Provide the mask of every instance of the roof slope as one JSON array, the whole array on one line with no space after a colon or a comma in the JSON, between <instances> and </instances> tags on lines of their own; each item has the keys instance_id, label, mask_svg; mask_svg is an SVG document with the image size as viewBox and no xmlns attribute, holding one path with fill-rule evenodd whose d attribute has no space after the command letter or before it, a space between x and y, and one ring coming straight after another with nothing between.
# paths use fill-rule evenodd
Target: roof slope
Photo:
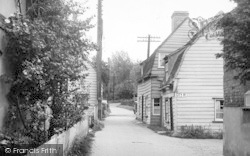
<instances>
[{"instance_id":1,"label":"roof slope","mask_svg":"<svg viewBox=\"0 0 250 156\"><path fill-rule=\"evenodd\" d=\"M184 54L198 39L204 35L204 31L208 29L209 29L209 27L213 26L215 22L219 22L217 21L221 19L221 17L220 16L217 20L213 21L212 21L205 26L201 29L191 38L189 42L182 47L172 53L168 56L169 63L169 68L168 73L169 71L169 76L166 80L166 83L164 84L168 84L171 83L173 79L176 75L177 72L180 67L180 65L183 59Z\"/></svg>"},{"instance_id":2,"label":"roof slope","mask_svg":"<svg viewBox=\"0 0 250 156\"><path fill-rule=\"evenodd\" d=\"M139 80L141 80L141 79L149 77L151 74L155 59L157 52L159 52L161 49L169 40L175 33L183 24L184 23L186 22L184 21L190 20L192 20L188 17L184 19L174 31L172 31L172 33L158 46L152 55L141 63L141 64L143 67L143 74Z\"/></svg>"}]
</instances>

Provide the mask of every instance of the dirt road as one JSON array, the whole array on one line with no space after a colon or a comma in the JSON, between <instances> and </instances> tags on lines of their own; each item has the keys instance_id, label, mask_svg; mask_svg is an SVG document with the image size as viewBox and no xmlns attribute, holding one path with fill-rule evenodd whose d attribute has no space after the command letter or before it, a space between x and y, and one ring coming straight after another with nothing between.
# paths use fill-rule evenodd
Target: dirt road
<instances>
[{"instance_id":1,"label":"dirt road","mask_svg":"<svg viewBox=\"0 0 250 156\"><path fill-rule=\"evenodd\" d=\"M112 112L109 117L104 120L105 128L101 131L96 133L95 138L93 145L92 152L92 156L222 156L222 140L208 139L182 139L165 136L160 135L145 127L145 125L135 119L133 112L125 109L116 107L119 104L111 104L111 110Z\"/></svg>"}]
</instances>

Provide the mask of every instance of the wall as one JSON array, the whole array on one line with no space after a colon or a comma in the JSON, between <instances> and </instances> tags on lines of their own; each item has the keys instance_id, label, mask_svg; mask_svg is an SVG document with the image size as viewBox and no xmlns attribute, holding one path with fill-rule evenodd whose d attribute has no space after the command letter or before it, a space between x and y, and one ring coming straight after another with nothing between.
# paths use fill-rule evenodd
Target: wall
<instances>
[{"instance_id":1,"label":"wall","mask_svg":"<svg viewBox=\"0 0 250 156\"><path fill-rule=\"evenodd\" d=\"M180 66L176 81L178 80L177 87L175 94L176 98L177 97L175 114L177 115L177 126L188 125L196 125L203 126L207 128L215 131L219 131L223 129L222 123L215 122L215 102L213 98L223 98L223 61L221 58L217 59L215 55L222 51L222 46L218 40L208 40L204 38L206 37L201 37L184 53L183 57L183 61Z\"/></svg>"},{"instance_id":2,"label":"wall","mask_svg":"<svg viewBox=\"0 0 250 156\"><path fill-rule=\"evenodd\" d=\"M88 75L85 79L84 82L85 80L85 85L87 88L89 94L89 98L88 103L90 104L89 108L89 112L92 116L93 114L96 121L98 116L97 104L98 106L97 95L97 82L96 71L90 64L86 64L86 65L88 69L87 71Z\"/></svg>"},{"instance_id":3,"label":"wall","mask_svg":"<svg viewBox=\"0 0 250 156\"><path fill-rule=\"evenodd\" d=\"M246 91L250 89L250 85L248 81L245 85L241 84L239 80L235 80L234 78L238 73L238 72L234 70L226 71L224 68L224 93L225 95L224 120L223 153L226 156L249 156L250 154L250 110L243 110L244 106L244 95Z\"/></svg>"},{"instance_id":4,"label":"wall","mask_svg":"<svg viewBox=\"0 0 250 156\"><path fill-rule=\"evenodd\" d=\"M151 102L151 81L150 79L145 81L144 81L139 84L138 83L137 100L138 104L136 116L138 119L142 119L141 108L142 110L141 104L141 100L138 99L143 96L144 97L144 105L145 103L146 101L146 108L145 105L144 106L144 110L143 112L144 116L144 120L142 120L148 124L150 123L150 112L151 106L150 108Z\"/></svg>"},{"instance_id":5,"label":"wall","mask_svg":"<svg viewBox=\"0 0 250 156\"><path fill-rule=\"evenodd\" d=\"M88 123L88 116L86 115L83 120L79 122L72 127L66 131L58 135L56 135L52 136L51 140L50 140L44 144L39 147L40 149L45 146L46 147L47 147L46 144L63 144L63 148L64 154L62 155L66 156L66 155L70 148L73 144L75 139L87 136L89 130ZM36 156L36 154L29 154L26 156ZM56 155L51 154L53 155L48 155L51 156L62 156L54 154ZM42 154L37 154L37 156L39 156ZM54 149L54 146L53 147Z\"/></svg>"},{"instance_id":6,"label":"wall","mask_svg":"<svg viewBox=\"0 0 250 156\"><path fill-rule=\"evenodd\" d=\"M249 156L250 154L250 110L246 111L243 111L241 107L225 107L224 110L224 126L225 132L223 138L224 138L223 143L223 154L226 156Z\"/></svg>"}]
</instances>

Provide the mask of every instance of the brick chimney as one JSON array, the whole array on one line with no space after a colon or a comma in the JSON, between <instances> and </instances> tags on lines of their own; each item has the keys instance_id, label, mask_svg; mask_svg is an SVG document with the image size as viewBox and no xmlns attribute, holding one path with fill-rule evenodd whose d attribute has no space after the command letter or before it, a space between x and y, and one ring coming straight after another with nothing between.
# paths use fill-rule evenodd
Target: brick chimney
<instances>
[{"instance_id":1,"label":"brick chimney","mask_svg":"<svg viewBox=\"0 0 250 156\"><path fill-rule=\"evenodd\" d=\"M174 31L185 18L189 17L189 13L186 11L175 11L172 15L172 31Z\"/></svg>"}]
</instances>

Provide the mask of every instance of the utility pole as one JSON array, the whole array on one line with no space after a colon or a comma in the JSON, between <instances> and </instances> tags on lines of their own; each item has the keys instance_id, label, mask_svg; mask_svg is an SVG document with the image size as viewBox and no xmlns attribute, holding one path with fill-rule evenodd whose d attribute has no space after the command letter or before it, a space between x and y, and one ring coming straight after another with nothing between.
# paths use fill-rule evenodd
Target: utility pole
<instances>
[{"instance_id":1,"label":"utility pole","mask_svg":"<svg viewBox=\"0 0 250 156\"><path fill-rule=\"evenodd\" d=\"M108 95L107 99L109 102L111 95L110 97L111 83L111 65L110 58L108 58L108 65L109 71L108 80L109 78L108 85Z\"/></svg>"},{"instance_id":2,"label":"utility pole","mask_svg":"<svg viewBox=\"0 0 250 156\"><path fill-rule=\"evenodd\" d=\"M113 85L112 83L113 87L113 102L115 98L115 72L113 70Z\"/></svg>"},{"instance_id":3,"label":"utility pole","mask_svg":"<svg viewBox=\"0 0 250 156\"><path fill-rule=\"evenodd\" d=\"M150 35L146 36L148 37L138 37L138 39L142 39L143 40L138 40L138 42L147 42L148 43L147 54L147 58L149 58L150 54L150 43L153 42L161 42L158 40L151 40L154 39L160 39L160 37L154 37Z\"/></svg>"},{"instance_id":4,"label":"utility pole","mask_svg":"<svg viewBox=\"0 0 250 156\"><path fill-rule=\"evenodd\" d=\"M102 103L101 90L102 85L101 74L103 72L101 72L102 52L102 41L103 29L102 12L102 0L98 0L98 12L97 17L98 15L97 24L97 44L98 48L97 53L97 85L97 90L98 108L98 117L100 121L102 118Z\"/></svg>"}]
</instances>

